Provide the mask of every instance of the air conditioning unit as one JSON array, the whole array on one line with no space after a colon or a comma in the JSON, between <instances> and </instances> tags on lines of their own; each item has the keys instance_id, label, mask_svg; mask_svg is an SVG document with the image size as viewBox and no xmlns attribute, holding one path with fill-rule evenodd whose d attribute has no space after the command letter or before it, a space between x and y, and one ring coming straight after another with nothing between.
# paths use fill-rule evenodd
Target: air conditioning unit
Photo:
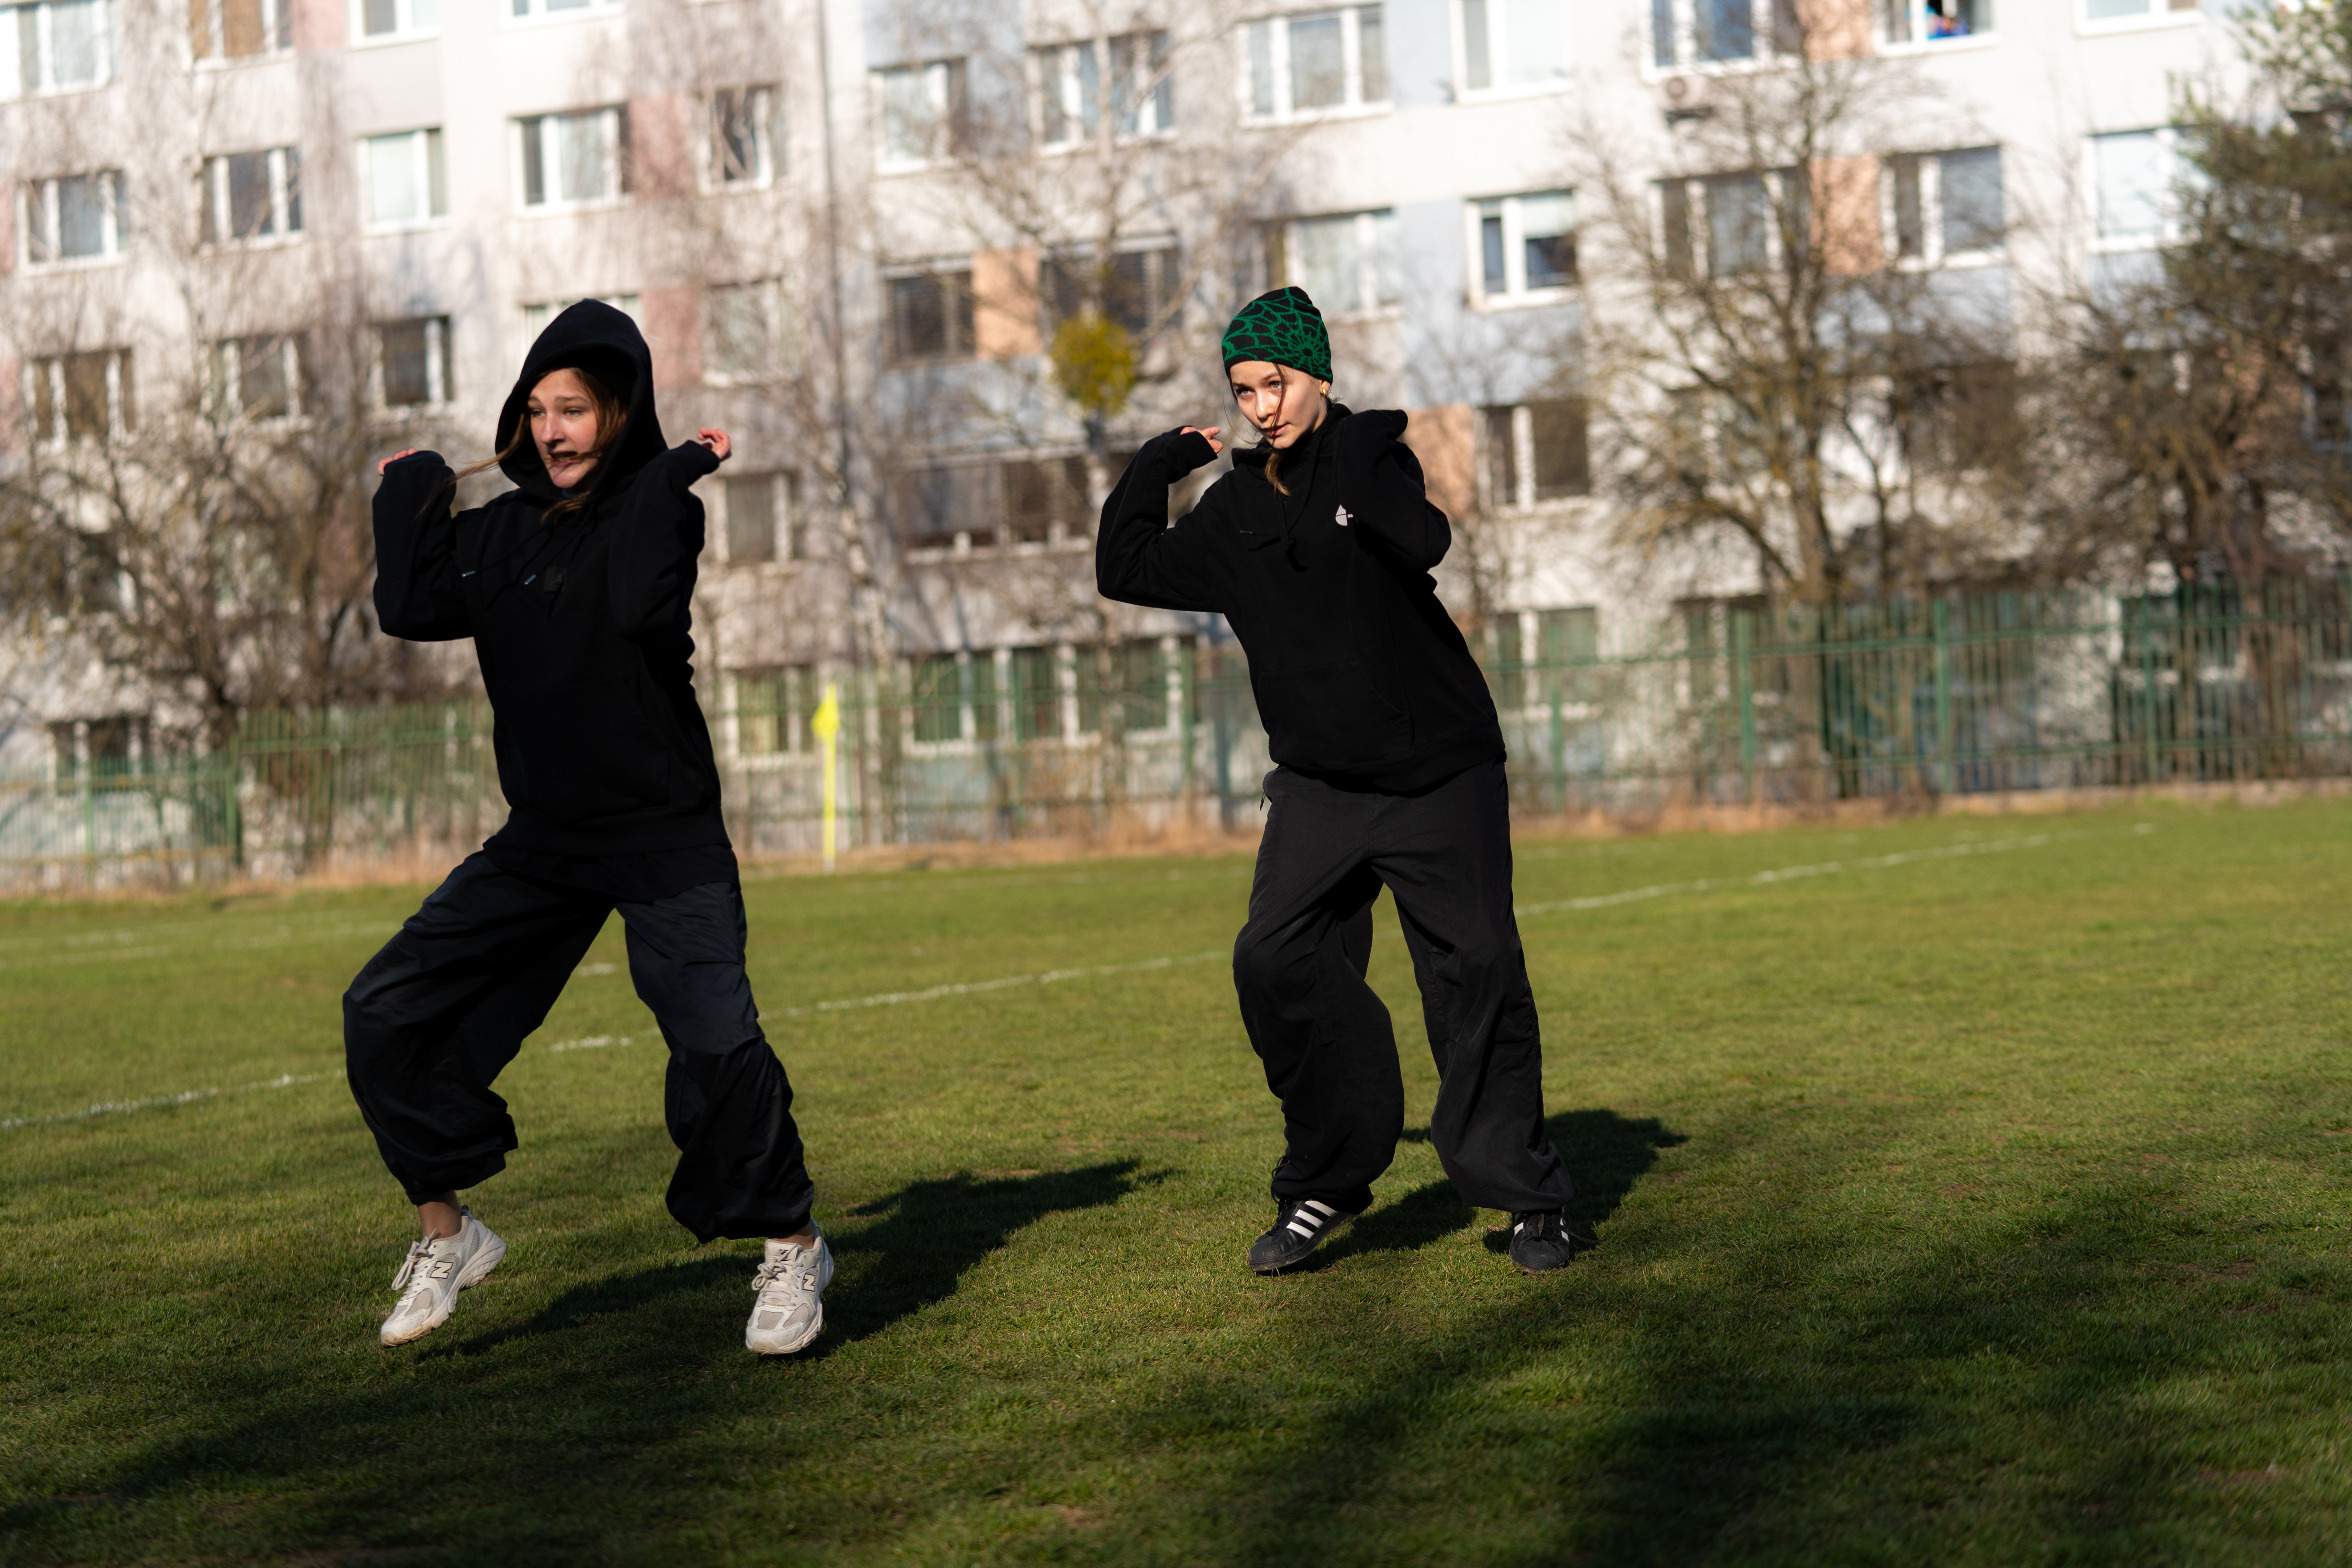
<instances>
[{"instance_id":1,"label":"air conditioning unit","mask_svg":"<svg viewBox=\"0 0 2352 1568\"><path fill-rule=\"evenodd\" d=\"M1707 117L1714 112L1712 84L1709 79L1697 75L1685 74L1667 77L1660 80L1655 87L1656 99L1662 113L1669 125Z\"/></svg>"}]
</instances>

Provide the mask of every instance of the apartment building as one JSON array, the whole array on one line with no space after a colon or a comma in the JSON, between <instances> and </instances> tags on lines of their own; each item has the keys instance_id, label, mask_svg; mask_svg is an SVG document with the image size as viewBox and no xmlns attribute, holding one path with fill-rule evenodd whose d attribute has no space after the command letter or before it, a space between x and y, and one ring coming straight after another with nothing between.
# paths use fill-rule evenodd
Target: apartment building
<instances>
[{"instance_id":1,"label":"apartment building","mask_svg":"<svg viewBox=\"0 0 2352 1568\"><path fill-rule=\"evenodd\" d=\"M1618 542L1600 407L1578 353L1609 302L1603 214L1583 174L1604 148L1690 267L1743 266L1769 173L1692 171L1679 148L1725 84L1823 57L1906 61L1917 114L1842 163L1841 190L1865 192L1879 265L1943 268L1997 313L2035 279L2131 265L2166 237L2174 83L2229 65L2228 6L2189 0L1390 0L1306 6L908 0L18 0L0 31L0 148L11 195L0 219L0 382L15 397L8 463L142 442L201 400L238 429L300 426L331 330L358 342L372 439L386 452L428 433L460 462L491 455L491 422L526 342L567 301L594 295L635 315L652 342L672 439L707 423L730 428L740 455L713 483L701 627L706 690L724 751L740 760L800 752L821 683L880 655L908 662L918 748L1172 726L1182 654L1222 645L1214 622L1104 605L1091 594L1091 520L1127 451L1175 424L1234 424L1214 361L1215 334L1237 302L1278 281L1307 287L1332 321L1341 399L1404 408L1441 501L1477 529L1444 588L1502 658L1627 646L1672 605L1752 592L1754 563L1732 549L1642 558ZM142 680L66 616L12 668L3 759L17 769L121 768L191 724L184 680ZM1114 321L1116 396L1073 392L1087 341L1070 324ZM101 551L82 610L100 621L142 588L109 578Z\"/></svg>"}]
</instances>

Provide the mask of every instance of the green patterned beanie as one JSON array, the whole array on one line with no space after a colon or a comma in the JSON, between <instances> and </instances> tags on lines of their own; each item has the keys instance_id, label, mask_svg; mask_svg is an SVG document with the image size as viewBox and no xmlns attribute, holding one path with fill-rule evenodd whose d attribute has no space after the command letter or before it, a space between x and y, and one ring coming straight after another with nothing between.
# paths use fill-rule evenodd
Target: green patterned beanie
<instances>
[{"instance_id":1,"label":"green patterned beanie","mask_svg":"<svg viewBox=\"0 0 2352 1568\"><path fill-rule=\"evenodd\" d=\"M1222 340L1223 363L1227 369L1244 361L1261 361L1298 369L1321 381L1332 380L1329 340L1321 313L1305 291L1286 285L1262 295L1245 305L1230 324Z\"/></svg>"}]
</instances>

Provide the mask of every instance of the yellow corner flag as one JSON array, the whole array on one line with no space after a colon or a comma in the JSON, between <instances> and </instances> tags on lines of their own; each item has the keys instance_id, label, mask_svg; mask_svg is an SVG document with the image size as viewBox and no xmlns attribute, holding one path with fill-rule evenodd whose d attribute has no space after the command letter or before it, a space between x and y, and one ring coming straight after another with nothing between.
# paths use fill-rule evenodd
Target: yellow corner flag
<instances>
[{"instance_id":1,"label":"yellow corner flag","mask_svg":"<svg viewBox=\"0 0 2352 1568\"><path fill-rule=\"evenodd\" d=\"M824 868L829 872L834 868L837 844L836 757L841 723L837 683L826 682L823 700L811 720L811 730L821 743L823 774L822 792L822 842Z\"/></svg>"}]
</instances>

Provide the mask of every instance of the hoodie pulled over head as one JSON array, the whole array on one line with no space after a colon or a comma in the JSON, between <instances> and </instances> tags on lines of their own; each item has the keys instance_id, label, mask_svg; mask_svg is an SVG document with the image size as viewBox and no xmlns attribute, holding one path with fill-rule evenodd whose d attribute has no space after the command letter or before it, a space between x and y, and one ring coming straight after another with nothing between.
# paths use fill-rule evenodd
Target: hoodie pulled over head
<instances>
[{"instance_id":1,"label":"hoodie pulled over head","mask_svg":"<svg viewBox=\"0 0 2352 1568\"><path fill-rule=\"evenodd\" d=\"M495 750L510 816L485 847L499 863L619 897L661 897L733 874L710 740L691 685L690 603L704 537L704 509L689 488L719 463L699 442L666 449L655 409L650 352L633 321L614 308L590 300L564 310L532 345L494 432L503 473L516 487L480 507L453 513L453 472L437 453L416 453L388 465L374 502L377 615L386 633L415 640L472 639L496 718ZM566 367L586 372L628 409L622 431L575 492L583 505L547 515L566 495L550 478L528 427L528 398L546 374Z\"/></svg>"}]
</instances>

